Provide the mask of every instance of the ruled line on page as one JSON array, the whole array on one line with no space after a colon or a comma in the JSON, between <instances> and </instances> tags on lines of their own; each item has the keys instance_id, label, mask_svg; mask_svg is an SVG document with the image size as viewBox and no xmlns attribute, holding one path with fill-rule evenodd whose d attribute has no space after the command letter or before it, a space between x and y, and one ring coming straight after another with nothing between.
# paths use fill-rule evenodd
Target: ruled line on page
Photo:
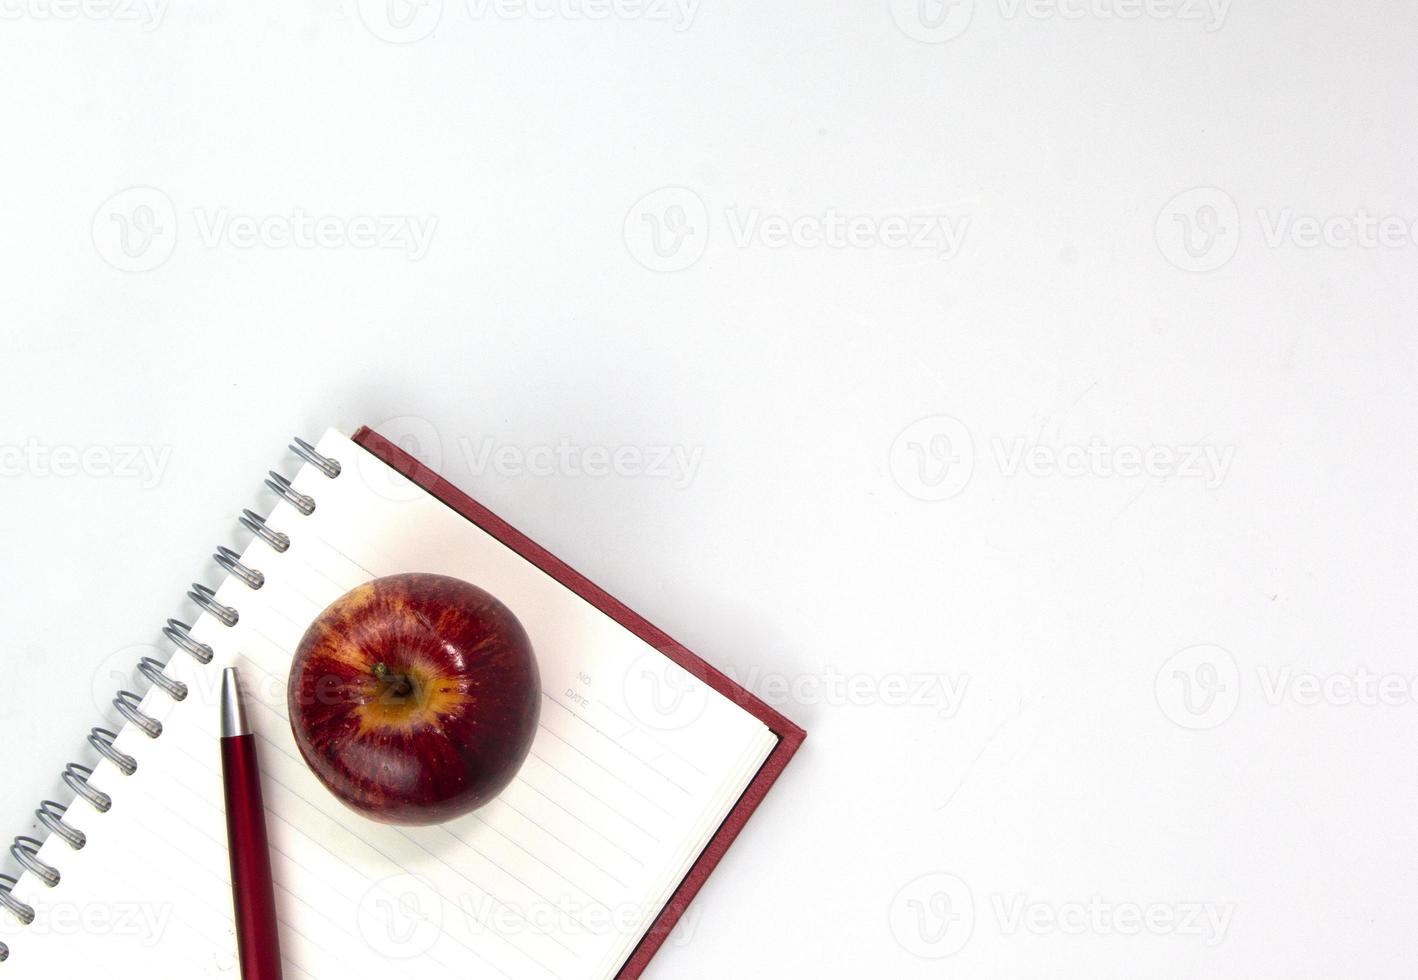
<instances>
[{"instance_id":1,"label":"ruled line on page","mask_svg":"<svg viewBox=\"0 0 1418 980\"><path fill-rule=\"evenodd\" d=\"M366 887L379 885L382 879L373 877L362 871L350 861L326 847L315 837L294 823L269 808L267 814L288 827L299 838L320 847L344 868L363 880ZM320 880L336 894L342 893L339 886L324 880L307 866L299 862L282 850L278 852L316 880ZM505 977L509 976L486 959L470 946L455 936L449 936L450 940L457 943L486 965ZM402 864L372 845L365 842L369 849L383 858L392 868L403 869ZM516 914L516 910L507 905L490 892L475 883L469 882L498 904ZM300 794L278 780L271 777L271 781L287 792L303 800ZM528 955L499 935L496 936L516 952ZM448 907L459 908L444 897L440 896ZM489 928L487 923L473 917L483 928ZM533 962L550 972L552 971L533 959ZM454 972L451 966L442 963L450 972ZM342 930L348 935L349 929ZM273 850L277 850L273 844Z\"/></svg>"},{"instance_id":2,"label":"ruled line on page","mask_svg":"<svg viewBox=\"0 0 1418 980\"><path fill-rule=\"evenodd\" d=\"M588 824L578 815L521 776L520 774L514 781L514 785L519 785L531 790L541 796L554 806L566 813L615 848L643 865L643 861L639 860L633 853L602 833L594 827Z\"/></svg>"},{"instance_id":3,"label":"ruled line on page","mask_svg":"<svg viewBox=\"0 0 1418 980\"><path fill-rule=\"evenodd\" d=\"M172 903L173 920L186 924L188 928L201 933L210 941L219 946L230 941L230 936L225 933L225 923L233 918L233 914L229 909L216 918L223 923L223 928L216 937L206 928L212 924L213 917L205 916L199 918L190 914L189 908L178 903ZM137 900L142 901L147 892L134 884L131 879L113 867L111 863L104 866L103 873L110 881L115 881ZM235 951L234 942L230 944L234 957ZM148 830L139 823L139 829ZM210 908L207 903L202 903L203 907Z\"/></svg>"},{"instance_id":4,"label":"ruled line on page","mask_svg":"<svg viewBox=\"0 0 1418 980\"><path fill-rule=\"evenodd\" d=\"M534 790L542 796L548 798L558 805L565 813L569 814L579 823L606 842L632 859L644 868L644 861L637 857L629 850L617 844L606 834L602 833L595 827L588 822L586 815L578 814L550 796L538 787L532 785L522 773L515 779ZM556 766L552 763L548 762L545 758L534 752L531 754L534 755L544 764L555 772L561 774L568 781L579 789L598 804L619 817L636 830L639 830L657 844L662 841L655 834L631 820L619 811L612 807L608 806L608 804L590 790L583 786L575 780L565 774ZM260 698L251 698L250 701L261 708L275 716L285 725L289 725L288 719L286 721L285 714L278 706L264 701ZM259 674L263 674L270 679L277 679L274 674L262 668L258 665L252 664L252 669ZM284 749L284 746L275 746L280 753L293 762L299 762L299 760ZM613 876L613 880L622 886L626 886L620 878ZM562 873L561 877L574 886L574 883ZM585 893L590 894L586 889L580 889ZM586 925L586 923L582 922L578 925ZM521 850L527 850L524 846Z\"/></svg>"},{"instance_id":5,"label":"ruled line on page","mask_svg":"<svg viewBox=\"0 0 1418 980\"><path fill-rule=\"evenodd\" d=\"M371 877L342 856L331 850L315 837L277 811L268 806L265 811L269 817L286 826L301 839L316 845L326 852L340 864L370 885L378 884L380 879ZM478 882L474 881L424 848L415 841L410 841L438 860L457 876L492 900L496 904L522 919L528 926L537 929L536 924L527 919L513 906L507 903ZM531 961L535 965L546 971L553 977L557 976L555 970L543 963L526 951L501 935L486 922L473 916L474 920L496 938L505 944L508 948ZM307 865L301 862L291 855L272 844L272 849L288 860L292 865L308 874L313 879L319 881L338 894L341 886L324 879ZM346 834L384 859L392 869L403 869L403 864L368 841L358 837L346 828L340 827ZM272 774L268 771L263 772L263 779L279 787L314 809L319 810L308 798ZM450 935L450 939L467 949L485 963L487 962L457 936ZM262 744L281 753L281 748L265 737L257 735ZM303 905L309 907L328 920L330 918L309 903L293 895ZM208 768L205 763L188 753L183 746L184 753L195 763L204 768ZM444 898L445 903L462 914L467 914L467 910L459 907ZM560 940L548 934L547 938L559 945L563 945ZM172 813L178 813L167 806L158 800L159 804ZM346 930L333 920L329 921L348 934ZM579 959L580 955L567 948L574 958ZM217 809L213 803L202 801L210 808ZM184 821L195 827L184 817ZM539 895L545 902L549 900Z\"/></svg>"},{"instance_id":6,"label":"ruled line on page","mask_svg":"<svg viewBox=\"0 0 1418 980\"><path fill-rule=\"evenodd\" d=\"M283 951L282 954L282 960L286 968L292 968L299 974L309 978L312 980L316 980L315 975L290 959L288 955ZM317 949L321 947L307 939L308 942Z\"/></svg>"},{"instance_id":7,"label":"ruled line on page","mask_svg":"<svg viewBox=\"0 0 1418 980\"><path fill-rule=\"evenodd\" d=\"M285 609L279 607L273 602L268 602L264 608L270 614L290 624L294 631L303 632L301 621L296 619ZM290 653L285 644L272 637L258 625L253 625L251 629L270 643L274 648ZM290 591L309 603L311 608L320 609L325 607L316 605L316 601L303 596L292 586L285 582Z\"/></svg>"},{"instance_id":8,"label":"ruled line on page","mask_svg":"<svg viewBox=\"0 0 1418 980\"><path fill-rule=\"evenodd\" d=\"M370 579L378 577L377 573L365 566L346 552L334 544L327 538L316 533L311 535L311 540L322 544L332 553L356 568ZM313 567L313 563L307 561L307 564Z\"/></svg>"},{"instance_id":9,"label":"ruled line on page","mask_svg":"<svg viewBox=\"0 0 1418 980\"><path fill-rule=\"evenodd\" d=\"M651 798L642 790L632 784L589 755L584 751L552 729L543 724L539 728L563 743L578 754L649 803L668 815L673 815L669 809Z\"/></svg>"},{"instance_id":10,"label":"ruled line on page","mask_svg":"<svg viewBox=\"0 0 1418 980\"><path fill-rule=\"evenodd\" d=\"M519 777L519 781L560 809L582 826L639 866L645 866L642 859L587 821L586 816L570 809L538 787ZM539 829L583 861L621 887L629 887L624 880L586 855L584 849L574 846L504 798L501 802L508 808ZM594 893L578 883L561 870L537 858L526 844L518 841L494 827L492 829L508 839L520 849L531 856L569 884L594 900ZM285 714L280 708L259 698L251 698L252 702L273 714L284 724L288 724ZM276 680L275 675L253 664L255 672L265 674L269 679ZM277 747L286 758L296 761L291 754ZM542 761L555 771L561 772L556 766L544 760ZM584 793L590 791L578 785ZM261 634L270 642L271 637ZM659 841L651 833L652 839ZM492 896L496 901L498 896Z\"/></svg>"},{"instance_id":11,"label":"ruled line on page","mask_svg":"<svg viewBox=\"0 0 1418 980\"><path fill-rule=\"evenodd\" d=\"M566 951L574 959L581 959L580 954L557 936L526 917L519 909L494 892L484 884L471 878L413 837L400 833L402 837L448 870L451 874L487 897L495 904L515 916L535 932ZM477 847L463 844L468 848L518 883L551 907L556 907L555 902ZM505 944L550 972L552 968L518 946L497 935ZM403 863L369 843L370 849L396 867L403 867ZM285 783L272 779L286 791L308 803L299 793ZM586 923L567 913L567 917L584 928L589 928ZM303 837L310 837L297 826L284 821ZM474 920L490 930L492 925L473 915ZM346 860L329 851L336 860L352 867ZM459 908L465 915L468 910Z\"/></svg>"},{"instance_id":12,"label":"ruled line on page","mask_svg":"<svg viewBox=\"0 0 1418 980\"><path fill-rule=\"evenodd\" d=\"M531 892L551 907L555 907L555 902L524 881L518 876L493 859L478 848L470 848L514 880L518 881ZM405 836L412 844L457 875L496 899L492 894L448 864L443 858L427 848L417 839ZM522 916L523 921L550 941L564 949L576 959L581 959L580 955L562 940L531 921ZM509 944L532 962L546 970L555 977L555 971L529 952L519 946ZM586 924L572 918L581 926Z\"/></svg>"},{"instance_id":13,"label":"ruled line on page","mask_svg":"<svg viewBox=\"0 0 1418 980\"><path fill-rule=\"evenodd\" d=\"M668 816L674 815L669 809L652 798L625 778L594 758L574 743L547 725L545 721L538 721L538 731L543 732L561 742L651 805ZM250 628L271 646L273 650L286 655L293 655L276 639L256 625ZM266 704L286 722L290 723L288 712L273 704ZM275 674L256 665L256 670L262 670L271 680L280 680Z\"/></svg>"},{"instance_id":14,"label":"ruled line on page","mask_svg":"<svg viewBox=\"0 0 1418 980\"><path fill-rule=\"evenodd\" d=\"M571 854L581 860L616 884L628 889L628 884L618 878L610 871L586 856L583 849L577 848L509 802L504 794L496 799L491 806L500 805L512 811L553 840L560 844ZM644 862L626 852L626 856L642 866ZM612 847L617 846L607 840Z\"/></svg>"},{"instance_id":15,"label":"ruled line on page","mask_svg":"<svg viewBox=\"0 0 1418 980\"><path fill-rule=\"evenodd\" d=\"M288 865L303 872L329 889L338 892L342 886L325 878L282 848L273 839L269 844L271 850L287 860ZM225 854L227 844L224 838L213 833L188 819L186 814L173 808L154 794L154 801L171 815L179 818L216 846L216 850ZM300 838L316 843L314 839L280 813L268 807L265 812L268 818L288 827ZM274 885L289 893L300 905L310 908L338 928L343 927L310 902L291 891L278 879ZM210 812L224 819L224 810L211 801L188 791L187 796L206 808ZM230 888L230 880L214 874L209 867L193 859L192 863L201 866L225 887ZM355 869L326 848L327 852L359 877L373 883L372 879ZM170 786L186 788L177 780L170 780ZM198 761L189 753L187 758ZM192 858L191 854L183 851L188 857Z\"/></svg>"},{"instance_id":16,"label":"ruled line on page","mask_svg":"<svg viewBox=\"0 0 1418 980\"><path fill-rule=\"evenodd\" d=\"M173 923L181 924L195 933L199 933L216 949L230 946L231 954L235 958L234 942L226 926L234 918L230 907L219 909L202 899L201 895L194 895L195 904L209 911L210 915L195 917L190 914L191 907L178 902L169 903ZM142 902L145 891L134 884L131 879L113 867L111 863L103 865L102 874L109 880L115 882L127 891L135 902ZM283 950L282 959L285 965L314 980L314 976L300 963ZM159 837L153 829L141 821L136 821L130 824L153 839L166 845L166 840ZM217 921L221 923L214 933L212 927ZM313 948L319 949L318 944L312 943ZM223 887L230 889L228 881Z\"/></svg>"},{"instance_id":17,"label":"ruled line on page","mask_svg":"<svg viewBox=\"0 0 1418 980\"><path fill-rule=\"evenodd\" d=\"M697 763L665 743L642 725L627 718L609 703L598 699L595 704L614 715L629 726L629 730L646 737L667 753L677 758L703 776L709 776ZM612 741L618 741L612 736Z\"/></svg>"},{"instance_id":18,"label":"ruled line on page","mask_svg":"<svg viewBox=\"0 0 1418 980\"><path fill-rule=\"evenodd\" d=\"M337 586L324 597L311 596L299 585L289 580L292 576L286 576L281 583L287 593L282 599L294 599L304 607L298 610L285 605L278 605L274 600L266 603L264 608L290 625L297 642L322 611L350 589ZM254 627L258 633L269 640L280 649L287 650L285 644L278 643L266 633L258 627Z\"/></svg>"},{"instance_id":19,"label":"ruled line on page","mask_svg":"<svg viewBox=\"0 0 1418 980\"><path fill-rule=\"evenodd\" d=\"M559 939L542 929L484 886L474 881L423 845L417 838L400 828L390 826L390 830L431 856L456 876L481 891L500 905L519 917L529 926L564 948L575 956L579 955ZM477 854L551 907L556 907L556 902L520 876L509 870L477 846L463 841L445 828L440 828L447 836L461 844L464 848ZM263 776L282 787L305 803L328 817L323 808L317 805L302 793L267 770ZM258 739L271 750L291 763L303 767L304 761L286 750L284 746L258 733ZM259 699L252 698L250 703L265 707L269 712L274 710ZM578 925L586 927L586 923L572 916ZM395 864L399 863L387 855L383 855ZM369 844L371 848L382 854L383 852ZM545 964L537 963L545 968Z\"/></svg>"},{"instance_id":20,"label":"ruled line on page","mask_svg":"<svg viewBox=\"0 0 1418 980\"><path fill-rule=\"evenodd\" d=\"M569 877L561 870L551 865L520 843L485 819L480 815L475 813L471 816L491 831L497 834L522 851L530 858L545 867L554 874L595 903L604 906L610 905L595 895L591 890L584 887ZM453 831L447 830L450 835L458 837Z\"/></svg>"},{"instance_id":21,"label":"ruled line on page","mask_svg":"<svg viewBox=\"0 0 1418 980\"><path fill-rule=\"evenodd\" d=\"M173 837L161 835L155 828L138 821L134 824L147 832L154 840L160 841L167 850L177 852L185 857L187 866L198 867L217 883L221 890L229 890L231 886L230 877L224 877L212 871L213 861L202 861L174 842ZM149 799L172 817L178 818L217 846L217 850L224 856L226 852L225 841L218 840L187 818L186 814L174 809L155 793ZM287 894L299 904L337 927L336 923L309 901L296 894L279 881L273 881L274 886ZM205 893L188 889L186 893L196 901L220 916L230 917L230 909L215 907L203 897ZM346 968L351 968L352 964L336 956ZM293 926L283 923L295 931Z\"/></svg>"},{"instance_id":22,"label":"ruled line on page","mask_svg":"<svg viewBox=\"0 0 1418 980\"><path fill-rule=\"evenodd\" d=\"M561 878L576 887L586 895L590 896L591 894L587 889L581 888L573 881L562 872L536 857L526 845L521 842L515 841L512 838L496 828L492 828L501 835L513 841L516 846L549 868ZM269 703L257 697L254 697L249 699L252 704L264 709L275 717L284 724L288 724L285 720L285 715L278 706ZM303 760L298 759L295 755L286 750L283 744L278 744L271 742L272 746L284 757L292 762L299 762L303 765ZM253 673L264 674L270 679L275 680L275 676L269 672L258 666L253 665ZM596 833L595 828L586 823L583 818L577 817L580 822L590 830ZM624 882L613 876L610 877L623 887L627 887ZM604 869L587 860L598 869L610 876L610 873ZM598 833L598 836L615 846L613 841ZM477 817L481 822L486 823L485 819L481 817ZM573 848L573 852L580 854L579 850ZM551 833L545 828L541 828L544 832ZM572 811L568 810L566 812L571 813L576 816ZM634 857L627 852L629 856Z\"/></svg>"},{"instance_id":23,"label":"ruled line on page","mask_svg":"<svg viewBox=\"0 0 1418 980\"><path fill-rule=\"evenodd\" d=\"M689 790L626 746L554 696L543 690L543 696L598 733L610 743L682 792L688 795L694 795Z\"/></svg>"},{"instance_id":24,"label":"ruled line on page","mask_svg":"<svg viewBox=\"0 0 1418 980\"><path fill-rule=\"evenodd\" d=\"M528 757L535 759L558 775L564 780L579 789L590 799L617 817L623 822L639 831L655 843L662 843L662 840L651 831L613 807L594 792L567 774L533 750Z\"/></svg>"},{"instance_id":25,"label":"ruled line on page","mask_svg":"<svg viewBox=\"0 0 1418 980\"><path fill-rule=\"evenodd\" d=\"M366 889L380 884L383 879L371 876L355 865L350 863L347 859L342 857L323 845L317 838L313 837L300 827L277 812L268 808L267 813L268 817L272 817L278 823L288 827L298 840L309 842L309 844L315 845L328 854L343 868L350 872L360 880ZM311 866L295 858L295 856L284 850L272 841L271 844L271 850L275 852L291 864L291 867L297 868L314 879L327 888L336 895L343 895L343 890L344 886L331 881L323 876L315 873ZM494 932L489 924L480 919L475 916L470 916L483 928L488 930L489 934L498 939L514 953L518 954L531 962L551 976L556 977L556 971L546 964L541 962L534 956L521 947L517 946L498 933ZM336 929L348 936L356 936L357 934L335 919L331 918L317 906L313 905L298 895L290 888L277 879L275 886L285 892L293 898L301 905L310 909ZM506 977L508 975L483 957L478 952L457 936L448 933L448 939L462 947L487 966ZM515 915L519 915L516 909L504 902L483 886L479 885L466 879L467 883L480 891L495 903ZM370 844L365 843L370 850L386 861L390 868L400 871L404 868L404 864ZM278 780L268 776L268 774L262 774L262 777L269 780L287 792L303 800L301 796L285 784ZM453 903L443 896L440 897L446 906L464 915L468 915L468 909L463 908ZM444 969L450 971L450 976L457 976L457 972L448 963L441 963ZM580 956L569 949L567 952L570 952L574 959L580 959ZM535 923L530 922L524 918L526 925L533 926ZM549 936L558 945L563 945L559 941ZM289 923L282 919L282 925L289 925ZM353 965L346 962L344 966L349 967ZM455 871L455 874L462 876L459 872ZM300 931L291 926L292 930ZM321 950L327 948L318 946Z\"/></svg>"},{"instance_id":26,"label":"ruled line on page","mask_svg":"<svg viewBox=\"0 0 1418 980\"><path fill-rule=\"evenodd\" d=\"M338 590L336 594L342 594L358 586L359 582L354 585L336 578L313 561L309 560L310 555L303 563L304 567L331 585L333 589ZM346 560L358 570L365 581L378 577L373 571L365 568L335 549L329 548L333 553ZM330 547L327 542L317 536L312 540L318 543L323 543ZM351 576L352 580L359 577Z\"/></svg>"}]
</instances>

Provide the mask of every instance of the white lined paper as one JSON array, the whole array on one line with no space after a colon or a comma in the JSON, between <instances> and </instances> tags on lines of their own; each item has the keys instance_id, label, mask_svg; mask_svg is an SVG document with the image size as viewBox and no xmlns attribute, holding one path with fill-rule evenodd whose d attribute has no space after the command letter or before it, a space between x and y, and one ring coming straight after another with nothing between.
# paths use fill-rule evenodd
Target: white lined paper
<instances>
[{"instance_id":1,"label":"white lined paper","mask_svg":"<svg viewBox=\"0 0 1418 980\"><path fill-rule=\"evenodd\" d=\"M269 522L292 538L283 555L254 541L247 562L267 575L260 592L229 578L217 595L242 613L231 629L203 616L193 633L218 654L209 666L176 652L167 673L192 688L187 702L173 703L158 691L145 697L143 709L165 723L156 741L129 727L116 744L139 760L139 772L128 778L104 761L91 782L115 798L111 812L97 815L79 801L70 821L90 836L83 854L75 854L61 841L48 841L40 855L64 873L54 890L25 875L14 894L37 907L37 927L0 930L14 952L3 976L78 975L78 967L102 957L111 976L231 976L235 968L216 738L216 690L222 665L240 666L260 749L286 967L296 977L505 977L509 980L605 980L614 976L777 740L741 707L693 682L689 675L582 599L332 431L317 448L345 465L335 481L305 466L294 485L318 501L309 518L279 503ZM501 598L525 624L538 656L545 697L531 758L499 801L441 828L393 828L356 817L322 787L301 760L289 730L284 688L291 655L310 620L337 596L370 578L405 571L439 572L472 581ZM117 928L61 936L57 927L72 905L113 908L130 905L168 912L167 925L122 935ZM646 678L686 712L660 715L630 694Z\"/></svg>"}]
</instances>

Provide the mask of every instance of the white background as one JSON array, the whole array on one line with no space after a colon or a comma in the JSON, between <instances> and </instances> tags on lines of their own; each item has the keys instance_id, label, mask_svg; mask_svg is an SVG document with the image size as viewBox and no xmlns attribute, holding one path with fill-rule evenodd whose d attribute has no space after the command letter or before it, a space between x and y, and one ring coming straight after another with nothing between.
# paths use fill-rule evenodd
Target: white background
<instances>
[{"instance_id":1,"label":"white background","mask_svg":"<svg viewBox=\"0 0 1418 980\"><path fill-rule=\"evenodd\" d=\"M1 739L6 759L0 825L19 833L99 715L94 700L186 604L187 583L216 579L210 547L239 541L234 515L271 501L259 483L291 435L376 424L670 633L781 705L811 738L648 976L1307 977L1408 975L1418 856L1412 443L1415 275L1414 11L1406 4L1067 5L860 3L583 7L401 6L381 2L196 3L158 11L6 0L0 28L0 327ZM365 217L396 230L436 222L423 251L364 241ZM690 464L666 469L623 455L618 473L586 473L621 447L664 448ZM133 474L102 459L132 448L162 461ZM304 216L326 218L319 242L281 234ZM98 450L71 473L66 448Z\"/></svg>"}]
</instances>

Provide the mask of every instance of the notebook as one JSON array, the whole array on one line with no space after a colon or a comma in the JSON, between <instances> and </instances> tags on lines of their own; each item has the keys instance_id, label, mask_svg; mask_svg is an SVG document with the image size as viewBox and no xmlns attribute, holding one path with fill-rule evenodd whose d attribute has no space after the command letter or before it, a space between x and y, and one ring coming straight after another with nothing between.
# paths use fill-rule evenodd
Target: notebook
<instances>
[{"instance_id":1,"label":"notebook","mask_svg":"<svg viewBox=\"0 0 1418 980\"><path fill-rule=\"evenodd\" d=\"M232 977L237 973L218 751L218 697L222 667L240 667L261 761L286 978L601 980L638 977L804 737L802 731L376 433L363 428L351 439L331 430L316 444L292 444L306 462L292 479L270 474L279 501L267 516L246 511L241 522L256 533L242 553L221 548L215 557L228 574L215 590L196 585L190 595L204 611L190 626L169 620L172 657L142 664L147 691L121 693L114 703L128 722L118 731L95 729L94 758L65 771L75 799L48 801L38 811L47 839L19 838L11 852L26 871L0 885L0 978L83 977L97 966L114 978ZM285 686L293 651L313 618L336 597L371 578L406 571L442 572L475 583L499 597L525 625L537 655L544 690L540 726L527 763L499 799L471 815L437 827L391 827L354 815L324 788L301 760L288 724Z\"/></svg>"}]
</instances>

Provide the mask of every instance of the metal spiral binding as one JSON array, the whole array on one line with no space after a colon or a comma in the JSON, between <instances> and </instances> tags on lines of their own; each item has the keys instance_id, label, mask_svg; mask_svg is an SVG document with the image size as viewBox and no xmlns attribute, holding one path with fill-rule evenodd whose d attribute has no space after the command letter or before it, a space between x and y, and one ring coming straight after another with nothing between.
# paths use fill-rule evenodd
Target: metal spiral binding
<instances>
[{"instance_id":1,"label":"metal spiral binding","mask_svg":"<svg viewBox=\"0 0 1418 980\"><path fill-rule=\"evenodd\" d=\"M94 772L91 768L75 763L69 763L63 775L63 782L79 797L85 799L95 810L101 813L107 812L112 807L112 799L108 794L91 786L88 781Z\"/></svg>"},{"instance_id":2,"label":"metal spiral binding","mask_svg":"<svg viewBox=\"0 0 1418 980\"><path fill-rule=\"evenodd\" d=\"M61 879L59 871L38 858L38 852L43 845L41 841L26 836L16 837L11 849L12 857L26 870L38 877L45 885L52 888L58 885Z\"/></svg>"},{"instance_id":3,"label":"metal spiral binding","mask_svg":"<svg viewBox=\"0 0 1418 980\"><path fill-rule=\"evenodd\" d=\"M194 583L192 589L188 591L187 595L207 612L229 627L235 626L239 619L239 614L237 610L216 600L214 590L199 583Z\"/></svg>"},{"instance_id":4,"label":"metal spiral binding","mask_svg":"<svg viewBox=\"0 0 1418 980\"><path fill-rule=\"evenodd\" d=\"M194 639L190 636L191 626L175 619L169 619L163 630L164 635L178 646L194 657L200 664L205 665L210 663L214 657L214 651L210 646Z\"/></svg>"},{"instance_id":5,"label":"metal spiral binding","mask_svg":"<svg viewBox=\"0 0 1418 980\"><path fill-rule=\"evenodd\" d=\"M119 692L112 702L124 717L151 738L155 739L161 736L163 729L162 723L139 710L142 698L139 694L124 690Z\"/></svg>"},{"instance_id":6,"label":"metal spiral binding","mask_svg":"<svg viewBox=\"0 0 1418 980\"><path fill-rule=\"evenodd\" d=\"M29 836L16 837L10 851L16 862L50 888L60 884L61 872L38 857L43 842ZM95 770L79 763L69 763L63 774L64 784L98 813L107 813L114 803L111 796L88 783ZM69 806L47 799L35 812L42 825L77 851L87 844L86 834L65 820ZM102 727L92 729L87 739L94 750L126 777L135 774L138 760L116 747L118 733ZM211 663L215 655L212 646L193 637L190 624L170 618L162 631L168 640L203 665ZM142 696L130 691L120 691L113 702L119 713L151 739L162 736L162 723L141 710ZM187 699L188 685L165 675L165 665L151 657L141 658L138 671L155 687L177 702ZM238 610L217 600L215 590L197 582L186 595L225 627L235 626L239 619ZM254 591L265 584L265 574L242 562L239 552L219 546L213 556L222 568ZM290 536L270 528L264 518L249 510L243 510L239 523L279 554L290 548ZM295 490L290 480L271 470L265 484L306 517L315 510L315 498ZM330 480L341 475L341 463L318 452L311 443L296 437L288 448ZM0 874L0 905L26 927L35 921L36 910L11 894L17 878ZM10 949L0 941L0 963L9 958Z\"/></svg>"},{"instance_id":7,"label":"metal spiral binding","mask_svg":"<svg viewBox=\"0 0 1418 980\"><path fill-rule=\"evenodd\" d=\"M36 811L36 815L41 823L52 833L57 835L76 851L82 849L87 842L87 837L83 832L64 822L63 817L68 807L55 801L45 800Z\"/></svg>"},{"instance_id":8,"label":"metal spiral binding","mask_svg":"<svg viewBox=\"0 0 1418 980\"><path fill-rule=\"evenodd\" d=\"M253 569L241 562L239 554L226 546L219 546L213 556L216 561L251 589L258 590L264 585L265 581L264 573Z\"/></svg>"},{"instance_id":9,"label":"metal spiral binding","mask_svg":"<svg viewBox=\"0 0 1418 980\"><path fill-rule=\"evenodd\" d=\"M327 477L332 479L338 477L342 470L341 464L336 460L325 456L316 451L315 447L307 441L299 437L294 437L289 447L294 452L303 459L318 468Z\"/></svg>"},{"instance_id":10,"label":"metal spiral binding","mask_svg":"<svg viewBox=\"0 0 1418 980\"><path fill-rule=\"evenodd\" d=\"M239 519L240 523L279 553L287 551L290 545L290 537L284 533L271 530L267 525L265 518L248 509L244 509Z\"/></svg>"},{"instance_id":11,"label":"metal spiral binding","mask_svg":"<svg viewBox=\"0 0 1418 980\"><path fill-rule=\"evenodd\" d=\"M35 915L33 908L17 899L11 893L12 887L19 882L11 875L0 874L0 905L8 910L24 925L29 925L33 922Z\"/></svg>"},{"instance_id":12,"label":"metal spiral binding","mask_svg":"<svg viewBox=\"0 0 1418 980\"><path fill-rule=\"evenodd\" d=\"M112 763L125 775L132 775L137 769L137 761L131 756L115 748L114 743L117 737L116 733L104 728L93 728L87 740L98 752Z\"/></svg>"},{"instance_id":13,"label":"metal spiral binding","mask_svg":"<svg viewBox=\"0 0 1418 980\"><path fill-rule=\"evenodd\" d=\"M279 495L293 506L305 516L312 514L316 508L314 498L294 490L290 480L275 471L269 471L269 478L265 480L265 485Z\"/></svg>"},{"instance_id":14,"label":"metal spiral binding","mask_svg":"<svg viewBox=\"0 0 1418 980\"><path fill-rule=\"evenodd\" d=\"M168 678L164 673L165 665L150 657L143 657L138 666L139 672L155 686L161 689L176 701L184 701L188 695L189 691L185 683Z\"/></svg>"}]
</instances>

